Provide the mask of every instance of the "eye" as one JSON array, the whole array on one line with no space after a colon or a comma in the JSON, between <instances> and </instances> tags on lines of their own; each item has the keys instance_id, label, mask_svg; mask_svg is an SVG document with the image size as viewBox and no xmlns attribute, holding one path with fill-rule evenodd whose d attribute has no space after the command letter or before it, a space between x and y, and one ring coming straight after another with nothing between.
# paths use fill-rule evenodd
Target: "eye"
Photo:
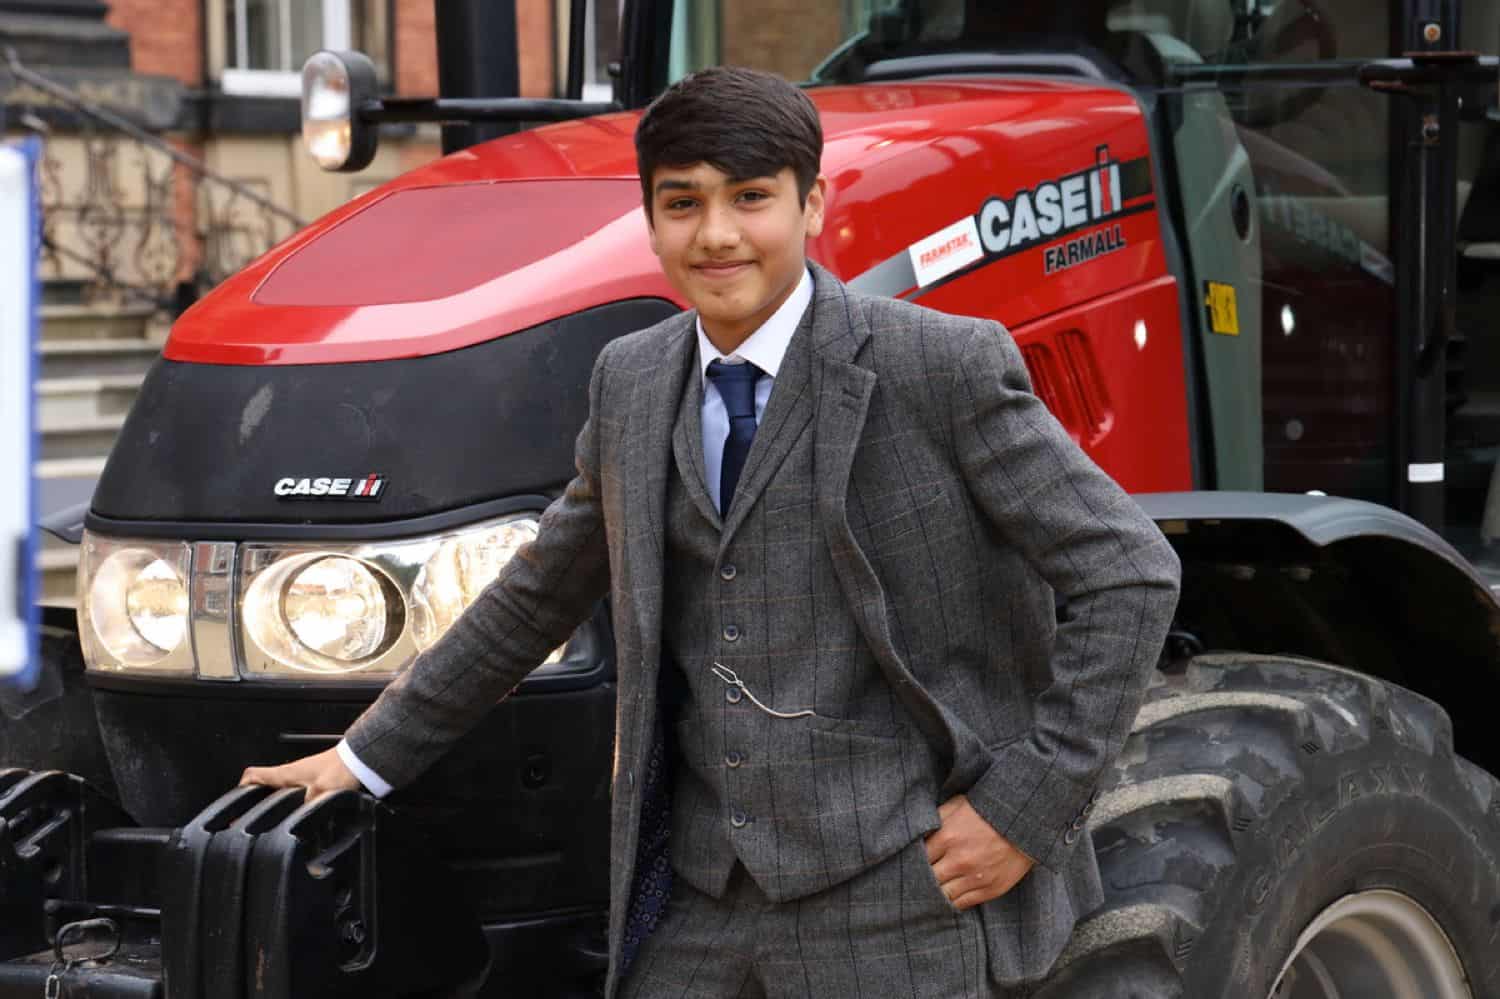
<instances>
[{"instance_id":1,"label":"eye","mask_svg":"<svg viewBox=\"0 0 1500 999\"><path fill-rule=\"evenodd\" d=\"M682 211L690 209L696 204L695 200L691 198L682 197L672 199L666 203L666 209L670 211Z\"/></svg>"},{"instance_id":2,"label":"eye","mask_svg":"<svg viewBox=\"0 0 1500 999\"><path fill-rule=\"evenodd\" d=\"M738 195L738 199L742 201L757 202L766 200L770 197L766 192L758 190L747 190L742 192Z\"/></svg>"}]
</instances>

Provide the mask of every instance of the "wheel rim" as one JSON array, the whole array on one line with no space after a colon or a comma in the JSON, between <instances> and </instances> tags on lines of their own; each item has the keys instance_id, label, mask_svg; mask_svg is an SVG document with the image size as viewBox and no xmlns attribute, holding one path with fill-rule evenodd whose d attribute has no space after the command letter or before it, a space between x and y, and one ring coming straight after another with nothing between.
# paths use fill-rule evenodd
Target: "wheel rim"
<instances>
[{"instance_id":1,"label":"wheel rim","mask_svg":"<svg viewBox=\"0 0 1500 999\"><path fill-rule=\"evenodd\" d=\"M1304 930L1278 976L1268 999L1473 999L1457 953L1440 925L1425 909L1406 894L1380 888L1348 895L1329 906Z\"/></svg>"}]
</instances>

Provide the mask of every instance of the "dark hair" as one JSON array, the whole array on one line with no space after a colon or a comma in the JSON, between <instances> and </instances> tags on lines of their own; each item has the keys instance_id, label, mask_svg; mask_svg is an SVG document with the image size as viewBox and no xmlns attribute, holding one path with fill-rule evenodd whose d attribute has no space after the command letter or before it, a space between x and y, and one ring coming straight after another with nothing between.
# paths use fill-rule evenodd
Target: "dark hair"
<instances>
[{"instance_id":1,"label":"dark hair","mask_svg":"<svg viewBox=\"0 0 1500 999\"><path fill-rule=\"evenodd\" d=\"M803 204L819 171L823 142L821 123L811 100L798 87L772 74L746 68L719 66L692 73L665 90L646 110L634 135L645 208L649 219L652 206L651 182L656 167L681 167L706 162L736 180L775 175L788 166L793 170Z\"/></svg>"}]
</instances>

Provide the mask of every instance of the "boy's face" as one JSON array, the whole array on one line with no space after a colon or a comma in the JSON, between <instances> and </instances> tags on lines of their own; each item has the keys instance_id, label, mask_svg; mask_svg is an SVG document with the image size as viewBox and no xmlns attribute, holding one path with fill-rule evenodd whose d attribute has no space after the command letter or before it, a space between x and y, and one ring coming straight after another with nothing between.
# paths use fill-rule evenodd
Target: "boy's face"
<instances>
[{"instance_id":1,"label":"boy's face","mask_svg":"<svg viewBox=\"0 0 1500 999\"><path fill-rule=\"evenodd\" d=\"M826 180L819 175L804 204L799 199L795 175L789 166L773 176L737 181L707 163L684 167L657 167L652 178L651 244L670 282L697 308L706 334L722 352L729 353L771 316L793 291L805 266L805 240L822 232Z\"/></svg>"}]
</instances>

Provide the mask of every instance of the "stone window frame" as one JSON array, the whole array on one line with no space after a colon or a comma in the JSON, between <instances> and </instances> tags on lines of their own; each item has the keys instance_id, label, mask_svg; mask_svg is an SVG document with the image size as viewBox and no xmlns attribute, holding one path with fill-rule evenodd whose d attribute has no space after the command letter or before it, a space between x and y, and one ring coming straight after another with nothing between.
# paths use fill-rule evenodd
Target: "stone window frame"
<instances>
[{"instance_id":1,"label":"stone window frame","mask_svg":"<svg viewBox=\"0 0 1500 999\"><path fill-rule=\"evenodd\" d=\"M250 97L301 98L300 67L284 69L250 68L242 65L248 44L243 26L249 0L204 0L208 64L211 79L216 79L222 93ZM354 9L359 0L322 0L322 35L319 48L348 49L353 47ZM394 22L394 4L376 0L376 11L381 21L380 27L385 35L383 57L372 52L382 84L392 77ZM231 9L235 12L240 24L238 52L230 53L231 38L226 26ZM287 15L301 0L277 0L284 13L281 23L290 24ZM283 59L290 53L290 32L283 28L281 43Z\"/></svg>"}]
</instances>

